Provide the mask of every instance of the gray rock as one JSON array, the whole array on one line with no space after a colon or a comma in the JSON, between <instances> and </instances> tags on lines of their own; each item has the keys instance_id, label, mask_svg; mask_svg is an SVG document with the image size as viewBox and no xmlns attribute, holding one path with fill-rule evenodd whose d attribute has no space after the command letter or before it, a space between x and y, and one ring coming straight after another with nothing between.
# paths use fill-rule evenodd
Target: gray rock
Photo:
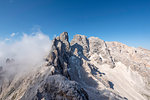
<instances>
[{"instance_id":1,"label":"gray rock","mask_svg":"<svg viewBox=\"0 0 150 100\"><path fill-rule=\"evenodd\" d=\"M68 72L67 73L68 67L68 61L70 54L70 44L68 40L68 34L67 32L63 32L60 36L55 38L53 41L52 48L48 57L47 58L48 63L49 61L48 66L53 65L56 69L55 73L58 74L58 73L63 75L67 77L68 78L70 78Z\"/></svg>"},{"instance_id":2,"label":"gray rock","mask_svg":"<svg viewBox=\"0 0 150 100\"><path fill-rule=\"evenodd\" d=\"M34 100L40 100L44 98L44 100L88 100L88 96L86 92L85 93L84 89L79 86L77 82L68 80L67 78L61 75L51 75L53 76L49 76L44 84L42 84L42 86L37 90L37 94L36 95L33 99Z\"/></svg>"}]
</instances>

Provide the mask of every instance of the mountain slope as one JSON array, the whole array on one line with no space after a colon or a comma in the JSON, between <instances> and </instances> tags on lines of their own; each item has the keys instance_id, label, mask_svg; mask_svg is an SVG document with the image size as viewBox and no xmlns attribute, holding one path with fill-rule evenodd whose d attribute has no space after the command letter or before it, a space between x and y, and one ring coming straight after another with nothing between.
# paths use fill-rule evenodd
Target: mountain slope
<instances>
[{"instance_id":1,"label":"mountain slope","mask_svg":"<svg viewBox=\"0 0 150 100\"><path fill-rule=\"evenodd\" d=\"M150 51L140 48L133 48L118 42L106 42L96 37L92 37L88 38L82 35L75 35L73 39L69 42L68 36L68 32L64 32L54 39L52 45L50 52L46 58L44 63L43 63L31 71L23 75L18 75L21 73L16 73L10 77L6 77L6 72L2 69L1 74L0 87L1 85L0 98L2 100L127 100L125 99L132 100L150 100Z\"/></svg>"}]
</instances>

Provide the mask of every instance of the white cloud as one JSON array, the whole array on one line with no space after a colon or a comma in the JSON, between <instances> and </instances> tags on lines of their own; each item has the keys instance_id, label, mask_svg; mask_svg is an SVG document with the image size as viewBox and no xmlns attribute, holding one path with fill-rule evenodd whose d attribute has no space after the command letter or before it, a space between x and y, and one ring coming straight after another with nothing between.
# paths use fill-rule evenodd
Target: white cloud
<instances>
[{"instance_id":1,"label":"white cloud","mask_svg":"<svg viewBox=\"0 0 150 100\"><path fill-rule=\"evenodd\" d=\"M17 34L15 33L13 33L9 36L13 37Z\"/></svg>"},{"instance_id":2,"label":"white cloud","mask_svg":"<svg viewBox=\"0 0 150 100\"><path fill-rule=\"evenodd\" d=\"M8 43L5 41L0 41L0 66L3 66L5 70L15 73L13 72L22 72L29 71L33 68L37 68L43 62L45 57L48 55L51 45L51 41L47 35L45 35L41 32L37 33L36 31L36 34L32 35L25 34L20 38L22 39L16 40L16 41L12 43ZM8 65L5 63L7 58L13 59L15 60L15 64L11 65Z\"/></svg>"},{"instance_id":3,"label":"white cloud","mask_svg":"<svg viewBox=\"0 0 150 100\"><path fill-rule=\"evenodd\" d=\"M9 41L11 39L9 38L5 38L5 41Z\"/></svg>"}]
</instances>

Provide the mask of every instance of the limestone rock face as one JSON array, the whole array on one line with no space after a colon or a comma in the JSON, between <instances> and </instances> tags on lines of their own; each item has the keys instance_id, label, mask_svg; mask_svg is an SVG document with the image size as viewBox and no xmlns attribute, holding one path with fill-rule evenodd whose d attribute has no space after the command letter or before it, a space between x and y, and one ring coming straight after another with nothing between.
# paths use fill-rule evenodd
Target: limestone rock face
<instances>
[{"instance_id":1,"label":"limestone rock face","mask_svg":"<svg viewBox=\"0 0 150 100\"><path fill-rule=\"evenodd\" d=\"M86 36L80 35L75 35L70 44L71 46L71 56L69 60L69 72L71 79L76 81L84 87L88 94L90 99L92 100L96 100L100 98L107 99L105 100L112 99L119 99L140 100L150 100L150 85L149 87L150 79L150 70L149 66L150 56L150 51L145 49L139 48L128 47L128 46L118 42L106 42L96 37L92 37L88 38Z\"/></svg>"},{"instance_id":2,"label":"limestone rock face","mask_svg":"<svg viewBox=\"0 0 150 100\"><path fill-rule=\"evenodd\" d=\"M45 98L47 100L53 100L51 99L60 100L60 99L67 100L87 100L88 98L88 96L86 92L79 86L77 82L73 81L69 81L66 77L59 75L51 75L53 76L49 76L46 81L46 83L42 84L42 85L38 91L36 97L34 97L34 99L38 98L38 99L42 98L40 99Z\"/></svg>"},{"instance_id":3,"label":"limestone rock face","mask_svg":"<svg viewBox=\"0 0 150 100\"><path fill-rule=\"evenodd\" d=\"M71 56L69 60L69 74L72 80L74 80L80 83L84 88L87 92L89 95L90 100L96 100L100 98L103 100L106 100L111 99L109 100L118 99L124 99L124 98L108 90L106 90L102 87L111 88L111 82L102 76L106 75L105 74L104 72L103 74L95 64L96 61L99 65L108 64L110 69L114 68L115 67L115 63L114 63L107 47L105 42L99 38L91 37L89 39L85 36L81 35L75 35L70 44L71 44ZM102 92L103 90L103 94ZM107 92L104 92L105 91ZM111 94L113 95L110 95Z\"/></svg>"},{"instance_id":4,"label":"limestone rock face","mask_svg":"<svg viewBox=\"0 0 150 100\"><path fill-rule=\"evenodd\" d=\"M70 54L70 44L68 40L68 34L67 32L63 32L60 36L61 37L56 37L53 41L52 48L48 57L47 58L48 63L49 61L48 66L51 65L53 65L54 66L56 70L55 69L55 73L58 73L63 75L67 77L68 79L69 77L69 75L67 69L68 71L68 61Z\"/></svg>"},{"instance_id":5,"label":"limestone rock face","mask_svg":"<svg viewBox=\"0 0 150 100\"><path fill-rule=\"evenodd\" d=\"M128 47L127 45L117 42L106 42L96 37L91 37L87 38L86 36L82 35L75 35L73 39L69 43L68 32L64 32L57 37L52 41L52 46L50 51L48 55L45 60L44 64L38 65L37 69L33 69L33 71L29 72L25 75L21 76L17 73L8 76L6 71L4 71L0 66L0 100L150 100L150 51L142 48L138 48ZM12 62L8 64L13 64Z\"/></svg>"}]
</instances>

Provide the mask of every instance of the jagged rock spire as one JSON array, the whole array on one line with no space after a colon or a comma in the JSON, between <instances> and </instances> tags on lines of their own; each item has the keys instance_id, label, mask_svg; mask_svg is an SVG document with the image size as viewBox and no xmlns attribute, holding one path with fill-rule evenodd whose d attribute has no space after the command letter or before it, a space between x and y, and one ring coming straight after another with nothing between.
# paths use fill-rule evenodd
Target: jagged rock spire
<instances>
[{"instance_id":1,"label":"jagged rock spire","mask_svg":"<svg viewBox=\"0 0 150 100\"><path fill-rule=\"evenodd\" d=\"M68 40L69 40L68 37L68 33L66 32L64 32L59 35L61 36L56 37L53 41L52 46L52 50L50 52L49 57L48 55L47 59L49 62L48 66L49 65L54 65L56 69L55 73L60 73L67 77L68 78L70 78L68 72L67 73L68 65L68 61L70 53L70 44Z\"/></svg>"}]
</instances>

